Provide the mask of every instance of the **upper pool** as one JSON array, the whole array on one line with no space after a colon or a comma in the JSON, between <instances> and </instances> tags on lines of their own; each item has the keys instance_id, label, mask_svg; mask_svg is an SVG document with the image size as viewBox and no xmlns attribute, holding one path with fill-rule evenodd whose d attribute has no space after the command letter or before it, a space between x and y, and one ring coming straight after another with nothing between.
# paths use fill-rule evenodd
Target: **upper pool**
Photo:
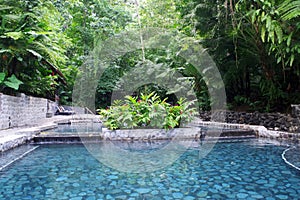
<instances>
[{"instance_id":1,"label":"upper pool","mask_svg":"<svg viewBox=\"0 0 300 200\"><path fill-rule=\"evenodd\" d=\"M64 124L60 124L57 128L47 131L48 132L53 132L63 134L83 133L97 132L101 132L102 130L102 124L100 123L94 123L89 122L85 123L80 123Z\"/></svg>"},{"instance_id":2,"label":"upper pool","mask_svg":"<svg viewBox=\"0 0 300 200\"><path fill-rule=\"evenodd\" d=\"M23 199L70 199L74 200L85 199L91 200L96 199L199 199L284 199L298 199L300 195L300 172L286 164L281 157L283 151L287 148L287 144L282 145L259 139L240 142L220 142L215 144L213 149L203 159L201 155L201 145L189 149L178 159L172 164L158 171L136 174L120 172L104 165L92 156L83 145L42 145L0 171L0 199L18 200Z\"/></svg>"}]
</instances>

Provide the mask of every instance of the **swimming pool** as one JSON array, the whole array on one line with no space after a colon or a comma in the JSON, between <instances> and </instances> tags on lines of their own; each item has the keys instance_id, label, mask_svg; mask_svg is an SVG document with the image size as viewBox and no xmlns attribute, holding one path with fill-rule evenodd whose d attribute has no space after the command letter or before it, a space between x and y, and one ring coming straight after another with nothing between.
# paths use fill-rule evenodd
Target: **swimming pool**
<instances>
[{"instance_id":1,"label":"swimming pool","mask_svg":"<svg viewBox=\"0 0 300 200\"><path fill-rule=\"evenodd\" d=\"M79 123L65 124L61 124L54 129L46 131L49 132L53 132L63 134L83 133L85 133L102 132L102 124L100 123L87 122L85 123Z\"/></svg>"},{"instance_id":2,"label":"swimming pool","mask_svg":"<svg viewBox=\"0 0 300 200\"><path fill-rule=\"evenodd\" d=\"M201 145L189 149L177 160L173 164L154 172L136 174L117 171L102 164L89 153L83 145L41 145L22 158L0 171L0 199L70 199L74 200L85 199L89 200L98 199L181 199L189 200L200 199L298 199L300 195L300 172L286 164L281 157L282 152L287 148L287 144L274 144L262 139L254 139L241 142L217 142L211 152L201 159Z\"/></svg>"}]
</instances>

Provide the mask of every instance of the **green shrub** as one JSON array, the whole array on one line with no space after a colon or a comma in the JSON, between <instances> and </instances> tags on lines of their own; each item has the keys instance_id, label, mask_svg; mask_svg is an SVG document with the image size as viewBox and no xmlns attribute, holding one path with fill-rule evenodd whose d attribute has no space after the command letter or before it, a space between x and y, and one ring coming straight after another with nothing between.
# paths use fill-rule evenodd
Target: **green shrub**
<instances>
[{"instance_id":1,"label":"green shrub","mask_svg":"<svg viewBox=\"0 0 300 200\"><path fill-rule=\"evenodd\" d=\"M107 109L101 109L99 113L104 121L105 126L112 130L116 129L125 128L158 128L171 129L187 123L191 121L196 113L196 109L191 107L194 103L193 101L189 102L182 98L181 97L175 106L173 106L166 102L167 99L161 100L154 92L148 95L144 95L142 94L140 98L130 96L126 96L124 101L117 100L113 102L112 106Z\"/></svg>"}]
</instances>

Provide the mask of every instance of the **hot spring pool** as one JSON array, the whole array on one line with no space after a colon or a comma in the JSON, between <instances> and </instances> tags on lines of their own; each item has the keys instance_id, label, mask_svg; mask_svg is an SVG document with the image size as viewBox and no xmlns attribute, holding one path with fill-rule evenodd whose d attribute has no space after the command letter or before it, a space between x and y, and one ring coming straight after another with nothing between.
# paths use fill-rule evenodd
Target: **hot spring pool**
<instances>
[{"instance_id":1,"label":"hot spring pool","mask_svg":"<svg viewBox=\"0 0 300 200\"><path fill-rule=\"evenodd\" d=\"M199 148L190 148L178 159L171 165L161 170L147 173L135 174L119 172L102 164L89 153L83 145L41 145L20 159L0 171L0 199L7 200L33 199L37 200L48 199L67 199L76 200L85 199L89 200L98 199L181 199L189 200L198 199L298 199L300 195L300 172L286 164L281 157L282 152L286 149L287 145L277 145L261 139L255 139L242 142L220 142L215 145L211 152L202 159L199 159ZM2 159L8 159L9 156L2 155Z\"/></svg>"},{"instance_id":2,"label":"hot spring pool","mask_svg":"<svg viewBox=\"0 0 300 200\"><path fill-rule=\"evenodd\" d=\"M102 124L98 123L93 123L89 122L91 123L79 123L65 124L61 124L56 128L52 130L48 130L51 132L59 133L61 134L65 134L82 133L101 132L102 130Z\"/></svg>"}]
</instances>

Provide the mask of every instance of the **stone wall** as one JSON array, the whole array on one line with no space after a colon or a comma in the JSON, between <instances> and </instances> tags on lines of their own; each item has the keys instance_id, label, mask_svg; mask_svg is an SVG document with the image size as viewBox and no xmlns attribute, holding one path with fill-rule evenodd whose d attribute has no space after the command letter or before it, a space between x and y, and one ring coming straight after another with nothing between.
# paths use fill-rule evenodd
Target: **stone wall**
<instances>
[{"instance_id":1,"label":"stone wall","mask_svg":"<svg viewBox=\"0 0 300 200\"><path fill-rule=\"evenodd\" d=\"M158 129L138 129L118 130L112 131L105 128L103 128L101 134L100 132L100 137L105 140L123 140L128 141L139 140L144 141L148 140L152 140L183 139L199 139L201 136L201 128L197 127L191 127L187 128L178 128L170 130Z\"/></svg>"},{"instance_id":2,"label":"stone wall","mask_svg":"<svg viewBox=\"0 0 300 200\"><path fill-rule=\"evenodd\" d=\"M19 96L10 96L0 93L0 130L15 127L30 125L34 125L39 124L40 121L46 118L46 113L53 113L53 102L46 99L27 96L23 94Z\"/></svg>"},{"instance_id":3,"label":"stone wall","mask_svg":"<svg viewBox=\"0 0 300 200\"><path fill-rule=\"evenodd\" d=\"M215 113L226 117L224 118L226 118L224 122L236 124L241 124L256 125L263 126L270 130L278 131L282 131L294 133L300 133L300 116L296 117L297 116L286 115L279 113L262 113L256 112L250 113L242 112L224 111L220 111L220 113ZM200 114L200 118L204 121L210 121L211 119L211 113L209 112L201 112Z\"/></svg>"},{"instance_id":4,"label":"stone wall","mask_svg":"<svg viewBox=\"0 0 300 200\"><path fill-rule=\"evenodd\" d=\"M292 112L292 117L298 118L299 116L300 118L300 105L298 104L293 104L292 106L291 104Z\"/></svg>"}]
</instances>

